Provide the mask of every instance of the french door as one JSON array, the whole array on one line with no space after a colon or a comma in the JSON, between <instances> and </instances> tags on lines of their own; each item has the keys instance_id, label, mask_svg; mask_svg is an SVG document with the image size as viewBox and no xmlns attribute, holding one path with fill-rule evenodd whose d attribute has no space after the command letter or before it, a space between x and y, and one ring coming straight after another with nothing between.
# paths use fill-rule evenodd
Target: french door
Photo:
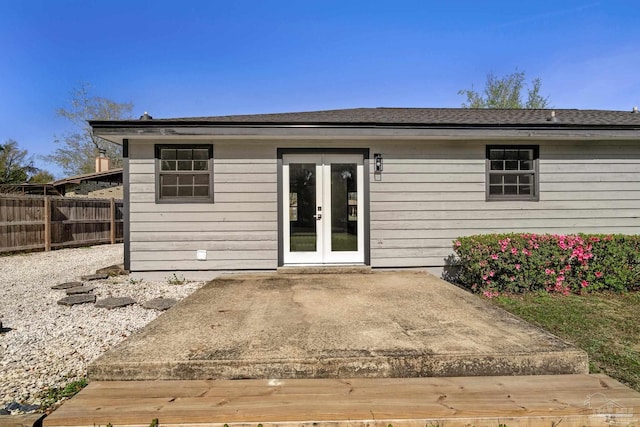
<instances>
[{"instance_id":1,"label":"french door","mask_svg":"<svg viewBox=\"0 0 640 427\"><path fill-rule=\"evenodd\" d=\"M284 264L357 264L364 263L364 237L363 204L364 175L363 156L355 154L283 154L283 225Z\"/></svg>"}]
</instances>

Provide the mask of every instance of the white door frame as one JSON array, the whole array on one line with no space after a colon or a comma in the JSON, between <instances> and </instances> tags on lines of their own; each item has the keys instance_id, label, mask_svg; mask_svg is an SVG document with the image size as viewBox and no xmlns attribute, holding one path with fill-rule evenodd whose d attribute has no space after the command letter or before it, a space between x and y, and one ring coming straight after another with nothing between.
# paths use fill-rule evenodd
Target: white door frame
<instances>
[{"instance_id":1,"label":"white door frame","mask_svg":"<svg viewBox=\"0 0 640 427\"><path fill-rule=\"evenodd\" d=\"M365 263L368 246L365 232L367 228L365 223L369 216L365 214L366 187L365 180L369 177L365 172L365 156L361 154L328 152L313 152L315 153L282 154L282 179L279 185L279 191L282 195L280 208L282 213L281 229L282 241L282 265L361 264ZM290 252L290 240L289 169L289 163L315 163L316 183L316 208L321 207L321 211L316 211L316 252ZM332 239L331 214L331 163L355 163L357 177L356 181L357 203L357 251L332 251L331 245Z\"/></svg>"}]
</instances>

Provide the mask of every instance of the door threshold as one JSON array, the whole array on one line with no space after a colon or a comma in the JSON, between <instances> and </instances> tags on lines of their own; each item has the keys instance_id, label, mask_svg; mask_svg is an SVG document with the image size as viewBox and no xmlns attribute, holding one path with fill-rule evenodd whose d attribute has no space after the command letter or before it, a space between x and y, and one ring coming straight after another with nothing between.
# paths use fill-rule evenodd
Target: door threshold
<instances>
[{"instance_id":1,"label":"door threshold","mask_svg":"<svg viewBox=\"0 0 640 427\"><path fill-rule=\"evenodd\" d=\"M281 274L368 274L373 272L371 266L360 264L347 265L345 264L336 264L332 265L328 264L323 264L321 265L288 265L277 268L277 272Z\"/></svg>"}]
</instances>

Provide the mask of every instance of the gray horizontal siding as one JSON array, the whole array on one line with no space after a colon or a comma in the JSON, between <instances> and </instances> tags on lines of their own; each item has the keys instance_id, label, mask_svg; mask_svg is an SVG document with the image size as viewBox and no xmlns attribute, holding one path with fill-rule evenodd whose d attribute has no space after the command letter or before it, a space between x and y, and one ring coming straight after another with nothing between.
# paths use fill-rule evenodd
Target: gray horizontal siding
<instances>
[{"instance_id":1,"label":"gray horizontal siding","mask_svg":"<svg viewBox=\"0 0 640 427\"><path fill-rule=\"evenodd\" d=\"M208 261L197 261L192 258L188 259L181 259L159 260L156 259L146 260L135 259L135 264L139 267L134 271L139 272L167 272L169 277L172 272L179 271L196 271L219 270L261 270L274 269L274 260L270 259L254 259L245 261L237 259Z\"/></svg>"},{"instance_id":2,"label":"gray horizontal siding","mask_svg":"<svg viewBox=\"0 0 640 427\"><path fill-rule=\"evenodd\" d=\"M276 207L275 200L270 202L227 202L222 202L216 198L216 214L223 214L226 212L238 213L239 212L245 213L250 212L273 212ZM149 202L140 202L130 208L132 212L143 213L151 213L157 216L158 204ZM208 204L194 204L190 209L190 214L198 214L207 213L206 219L210 219L210 215L213 215L211 208ZM185 208L177 204L162 204L162 209L163 213L168 214L176 212L183 213ZM202 214L197 217L202 219Z\"/></svg>"},{"instance_id":3,"label":"gray horizontal siding","mask_svg":"<svg viewBox=\"0 0 640 427\"><path fill-rule=\"evenodd\" d=\"M275 211L269 212L264 212L257 210L251 211L231 212L227 211L217 212L209 212L190 211L190 206L185 206L184 211L176 211L168 212L163 205L159 205L157 212L136 212L135 219L131 218L131 223L137 222L141 222L145 223L154 222L158 223L159 230L165 227L170 227L177 222L217 222L221 230L228 229L225 225L227 223L250 222L258 222L277 221L277 215Z\"/></svg>"},{"instance_id":4,"label":"gray horizontal siding","mask_svg":"<svg viewBox=\"0 0 640 427\"><path fill-rule=\"evenodd\" d=\"M409 201L402 203L383 201L377 201L375 211L379 212L392 211L396 212L403 211L441 211L452 212L464 210L465 211L512 211L527 212L548 212L568 210L599 209L607 209L611 208L620 209L639 209L638 201L632 200L611 200L605 205L595 207L593 202L587 200L583 201L548 201L544 203L507 201L493 202L477 201L473 200L469 201L446 201L430 200L428 201Z\"/></svg>"},{"instance_id":5,"label":"gray horizontal siding","mask_svg":"<svg viewBox=\"0 0 640 427\"><path fill-rule=\"evenodd\" d=\"M382 152L384 160L384 172L378 175L370 172L370 224L371 264L376 267L442 266L446 257L451 254L452 241L459 236L488 233L519 232L555 233L640 233L640 144L633 141L585 141L527 141L522 144L540 144L540 200L536 202L485 202L485 146L497 141L331 141L243 142L235 140L214 142L214 204L155 204L155 170L152 142L130 141L131 199L131 268L138 271L159 270L271 269L277 267L277 147L369 147L371 153ZM207 250L208 260L195 261L195 252L198 248Z\"/></svg>"},{"instance_id":6,"label":"gray horizontal siding","mask_svg":"<svg viewBox=\"0 0 640 427\"><path fill-rule=\"evenodd\" d=\"M246 193L263 192L267 193L270 192L276 194L274 183L265 183L261 181L257 182L237 183L220 183L215 181L215 173L214 175L214 190L215 194L214 196L220 193ZM132 183L130 186L130 194L155 194L155 183Z\"/></svg>"},{"instance_id":7,"label":"gray horizontal siding","mask_svg":"<svg viewBox=\"0 0 640 427\"><path fill-rule=\"evenodd\" d=\"M607 220L600 218L571 218L559 219L555 218L535 219L530 219L524 214L519 219L505 218L498 212L490 218L482 219L458 219L424 220L371 221L371 229L398 230L402 229L415 230L425 228L431 230L442 230L452 228L483 231L484 229L519 230L527 223L529 229L545 228L550 229L555 228L564 232L571 230L578 233L580 227L595 227L608 223L621 229L630 228L633 235L640 231L639 218L614 218Z\"/></svg>"},{"instance_id":8,"label":"gray horizontal siding","mask_svg":"<svg viewBox=\"0 0 640 427\"><path fill-rule=\"evenodd\" d=\"M205 232L215 232L222 233L231 232L239 230L252 231L277 231L277 224L273 221L256 221L248 222L228 221L222 226L216 222L206 220L194 222L189 222L179 221L168 224L160 224L156 222L135 221L132 217L131 224L132 239L134 239L133 233L165 232L166 231L192 232L194 236L198 233Z\"/></svg>"},{"instance_id":9,"label":"gray horizontal siding","mask_svg":"<svg viewBox=\"0 0 640 427\"><path fill-rule=\"evenodd\" d=\"M428 254L423 254L413 257L398 256L396 253L387 258L379 257L371 260L372 267L398 268L430 266L431 267L442 267L445 256L436 254L430 257Z\"/></svg>"},{"instance_id":10,"label":"gray horizontal siding","mask_svg":"<svg viewBox=\"0 0 640 427\"><path fill-rule=\"evenodd\" d=\"M485 187L484 181L466 182L451 182L447 181L435 182L388 182L384 180L372 183L370 190L372 200L378 193L418 192L422 193L426 192L429 193L433 192L437 193L446 192L454 193L463 192L483 192Z\"/></svg>"},{"instance_id":11,"label":"gray horizontal siding","mask_svg":"<svg viewBox=\"0 0 640 427\"><path fill-rule=\"evenodd\" d=\"M179 230L157 231L149 231L136 234L136 242L149 242L157 248L157 241L186 242L196 241L203 242L238 242L243 245L246 241L262 241L273 242L275 239L275 229L272 230L254 230L232 231L199 231L197 235ZM145 246L140 245L141 248Z\"/></svg>"},{"instance_id":12,"label":"gray horizontal siding","mask_svg":"<svg viewBox=\"0 0 640 427\"><path fill-rule=\"evenodd\" d=\"M490 233L521 232L554 233L640 233L640 144L633 141L616 142L598 141L577 142L561 141L522 142L540 145L540 200L536 202L485 202L485 148L488 143L510 143L499 141L476 142L450 141L445 149L441 144L401 142L372 148L372 152L382 152L384 159L384 172L378 176L371 174L371 258L373 267L430 266L444 266L446 257L452 253L452 241L459 236Z\"/></svg>"},{"instance_id":13,"label":"gray horizontal siding","mask_svg":"<svg viewBox=\"0 0 640 427\"><path fill-rule=\"evenodd\" d=\"M477 191L417 191L410 192L406 191L381 191L379 190L370 197L378 203L407 202L418 202L423 203L426 201L434 201L439 203L453 201L480 201L484 202L485 198L484 194ZM393 189L393 185L389 188ZM383 202L378 202L382 200Z\"/></svg>"},{"instance_id":14,"label":"gray horizontal siding","mask_svg":"<svg viewBox=\"0 0 640 427\"><path fill-rule=\"evenodd\" d=\"M203 267L211 267L215 266L215 261L222 260L244 262L244 265L238 265L238 269L247 268L246 263L256 260L274 260L273 250L265 250L257 249L253 250L245 249L238 251L225 250L216 251L212 250L207 253L208 261L200 261L196 262ZM196 261L195 250L201 248L196 248L192 250L159 250L147 251L138 249L132 253L132 261Z\"/></svg>"},{"instance_id":15,"label":"gray horizontal siding","mask_svg":"<svg viewBox=\"0 0 640 427\"><path fill-rule=\"evenodd\" d=\"M130 141L130 227L131 271L147 271L245 269L276 268L277 264L277 201L275 148L239 142L214 143L214 203L155 203L155 166L153 142ZM196 260L196 250L207 250L207 261Z\"/></svg>"},{"instance_id":16,"label":"gray horizontal siding","mask_svg":"<svg viewBox=\"0 0 640 427\"><path fill-rule=\"evenodd\" d=\"M411 247L410 243L403 243L416 239L438 239L440 244L444 243L448 240L451 244L447 246L450 250L454 239L461 236L476 234L508 233L514 230L508 227L503 228L499 227L490 228L484 227L475 229L464 228L428 229L377 229L371 231L372 247L391 245L394 247ZM587 226L581 227L581 231L587 233L619 233L620 228L616 226L609 226L601 224L597 226ZM520 226L517 231L521 232L540 233L558 233L558 227L534 227ZM563 232L575 232L575 230L566 230ZM439 264L432 264L435 266L441 265ZM392 242L397 239L399 242Z\"/></svg>"},{"instance_id":17,"label":"gray horizontal siding","mask_svg":"<svg viewBox=\"0 0 640 427\"><path fill-rule=\"evenodd\" d=\"M466 210L449 211L445 210L416 210L394 211L376 211L371 213L371 221L421 221L452 222L458 220L466 221L469 227L473 227L477 223L494 220L497 213L502 220L509 221L504 225L511 227L513 223L521 224L525 215L527 221L536 220L536 224L543 224L543 220L551 220L561 224L566 221L585 220L592 219L598 221L611 218L637 220L640 216L640 209L590 209L586 210L574 209L570 211L539 209L541 210L484 210L480 211ZM570 220L567 215L571 216Z\"/></svg>"}]
</instances>

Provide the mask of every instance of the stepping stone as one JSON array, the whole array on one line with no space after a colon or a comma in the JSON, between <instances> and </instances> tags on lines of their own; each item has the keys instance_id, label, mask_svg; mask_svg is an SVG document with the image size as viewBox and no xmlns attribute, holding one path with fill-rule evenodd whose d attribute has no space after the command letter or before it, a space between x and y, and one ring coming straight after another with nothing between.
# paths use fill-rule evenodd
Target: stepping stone
<instances>
[{"instance_id":1,"label":"stepping stone","mask_svg":"<svg viewBox=\"0 0 640 427\"><path fill-rule=\"evenodd\" d=\"M94 303L97 297L93 294L75 294L77 295L72 295L64 298L58 301L58 305L64 305L71 306L79 304L88 303Z\"/></svg>"},{"instance_id":2,"label":"stepping stone","mask_svg":"<svg viewBox=\"0 0 640 427\"><path fill-rule=\"evenodd\" d=\"M81 275L81 280L89 281L96 280L106 279L110 276L107 274L102 273L100 274L93 274L82 276Z\"/></svg>"},{"instance_id":3,"label":"stepping stone","mask_svg":"<svg viewBox=\"0 0 640 427\"><path fill-rule=\"evenodd\" d=\"M21 404L16 402L12 402L6 405L5 410L11 413L18 413L14 416L19 417L17 416L22 415L24 419L26 419L25 414L29 414L40 409L42 407L39 405ZM31 424L16 423L15 426L22 426L31 425ZM3 424L0 420L0 426L8 426L11 424ZM43 414L39 414L35 419L40 418Z\"/></svg>"},{"instance_id":4,"label":"stepping stone","mask_svg":"<svg viewBox=\"0 0 640 427\"><path fill-rule=\"evenodd\" d=\"M63 283L56 285L52 286L51 289L58 290L63 290L81 286L84 284L81 282L65 282L67 283Z\"/></svg>"},{"instance_id":5,"label":"stepping stone","mask_svg":"<svg viewBox=\"0 0 640 427\"><path fill-rule=\"evenodd\" d=\"M129 297L107 297L96 302L95 306L100 308L104 308L111 309L123 307L137 303L136 301Z\"/></svg>"},{"instance_id":6,"label":"stepping stone","mask_svg":"<svg viewBox=\"0 0 640 427\"><path fill-rule=\"evenodd\" d=\"M6 405L6 409L10 411L14 411L20 408L21 405L19 403L15 402L10 402L10 403Z\"/></svg>"},{"instance_id":7,"label":"stepping stone","mask_svg":"<svg viewBox=\"0 0 640 427\"><path fill-rule=\"evenodd\" d=\"M96 274L106 274L110 276L126 275L127 273L125 272L123 264L117 264L115 265L114 265L103 268L96 270Z\"/></svg>"},{"instance_id":8,"label":"stepping stone","mask_svg":"<svg viewBox=\"0 0 640 427\"><path fill-rule=\"evenodd\" d=\"M67 295L84 294L92 292L95 288L95 286L86 285L83 285L79 286L67 289L66 292Z\"/></svg>"},{"instance_id":9,"label":"stepping stone","mask_svg":"<svg viewBox=\"0 0 640 427\"><path fill-rule=\"evenodd\" d=\"M0 334L8 332L12 330L13 329L6 327L8 328L3 327L3 325L1 321L0 322ZM2 426L1 422L0 425L1 426ZM1 356L1 352L0 354Z\"/></svg>"},{"instance_id":10,"label":"stepping stone","mask_svg":"<svg viewBox=\"0 0 640 427\"><path fill-rule=\"evenodd\" d=\"M176 299L168 298L164 298L160 297L145 302L143 305L144 308L162 311L169 309L177 303Z\"/></svg>"}]
</instances>

